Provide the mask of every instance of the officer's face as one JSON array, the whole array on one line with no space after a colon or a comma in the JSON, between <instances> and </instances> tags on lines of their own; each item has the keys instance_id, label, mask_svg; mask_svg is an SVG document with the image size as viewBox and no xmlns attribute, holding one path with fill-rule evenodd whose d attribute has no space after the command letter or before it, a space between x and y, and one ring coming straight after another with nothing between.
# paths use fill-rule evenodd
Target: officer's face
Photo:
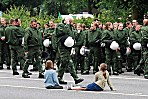
<instances>
[{"instance_id":1,"label":"officer's face","mask_svg":"<svg viewBox=\"0 0 148 99\"><path fill-rule=\"evenodd\" d=\"M36 28L37 26L37 22L32 22L31 25L32 28Z\"/></svg>"},{"instance_id":2,"label":"officer's face","mask_svg":"<svg viewBox=\"0 0 148 99\"><path fill-rule=\"evenodd\" d=\"M120 24L118 27L119 30L123 30L123 24Z\"/></svg>"},{"instance_id":3,"label":"officer's face","mask_svg":"<svg viewBox=\"0 0 148 99\"><path fill-rule=\"evenodd\" d=\"M113 26L115 28L119 27L118 26L118 23L114 23Z\"/></svg>"},{"instance_id":4,"label":"officer's face","mask_svg":"<svg viewBox=\"0 0 148 99\"><path fill-rule=\"evenodd\" d=\"M127 26L130 28L132 28L132 24L131 23Z\"/></svg>"},{"instance_id":5,"label":"officer's face","mask_svg":"<svg viewBox=\"0 0 148 99\"><path fill-rule=\"evenodd\" d=\"M139 22L132 22L132 24L134 27L139 24L137 23Z\"/></svg>"},{"instance_id":6,"label":"officer's face","mask_svg":"<svg viewBox=\"0 0 148 99\"><path fill-rule=\"evenodd\" d=\"M102 30L103 27L101 23L99 26L99 28L101 28Z\"/></svg>"},{"instance_id":7,"label":"officer's face","mask_svg":"<svg viewBox=\"0 0 148 99\"><path fill-rule=\"evenodd\" d=\"M110 24L109 28L112 29L113 29L113 24Z\"/></svg>"},{"instance_id":8,"label":"officer's face","mask_svg":"<svg viewBox=\"0 0 148 99\"><path fill-rule=\"evenodd\" d=\"M82 30L82 26L81 28L78 24L77 29L78 30Z\"/></svg>"},{"instance_id":9,"label":"officer's face","mask_svg":"<svg viewBox=\"0 0 148 99\"><path fill-rule=\"evenodd\" d=\"M91 30L96 30L96 26L93 24L91 24Z\"/></svg>"},{"instance_id":10,"label":"officer's face","mask_svg":"<svg viewBox=\"0 0 148 99\"><path fill-rule=\"evenodd\" d=\"M17 23L16 21L16 26L21 26L21 20L19 18Z\"/></svg>"},{"instance_id":11,"label":"officer's face","mask_svg":"<svg viewBox=\"0 0 148 99\"><path fill-rule=\"evenodd\" d=\"M49 22L50 27L53 27L54 26L54 22L52 21Z\"/></svg>"},{"instance_id":12,"label":"officer's face","mask_svg":"<svg viewBox=\"0 0 148 99\"><path fill-rule=\"evenodd\" d=\"M1 18L1 24L4 25L6 24L6 20L3 18Z\"/></svg>"}]
</instances>

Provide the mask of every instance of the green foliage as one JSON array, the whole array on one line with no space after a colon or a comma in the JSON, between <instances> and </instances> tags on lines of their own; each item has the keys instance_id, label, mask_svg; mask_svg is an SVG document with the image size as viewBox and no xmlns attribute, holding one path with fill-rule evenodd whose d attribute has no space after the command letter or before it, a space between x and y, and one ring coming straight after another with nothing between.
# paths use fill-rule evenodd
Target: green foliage
<instances>
[{"instance_id":1,"label":"green foliage","mask_svg":"<svg viewBox=\"0 0 148 99\"><path fill-rule=\"evenodd\" d=\"M12 18L20 18L22 21L22 26L27 27L27 24L29 24L30 19L31 21L30 16L30 12L23 6L19 7L13 6L11 6L9 10L8 8L7 11L3 14L3 18L4 17L8 20L10 20Z\"/></svg>"},{"instance_id":2,"label":"green foliage","mask_svg":"<svg viewBox=\"0 0 148 99\"><path fill-rule=\"evenodd\" d=\"M80 19L74 19L75 24L76 23L80 23L84 24L89 27L90 27L90 26L94 19L92 18L82 18Z\"/></svg>"},{"instance_id":3,"label":"green foliage","mask_svg":"<svg viewBox=\"0 0 148 99\"><path fill-rule=\"evenodd\" d=\"M3 18L4 17L8 20L10 20L12 18L20 18L22 21L22 25L25 29L26 28L29 26L30 22L32 19L36 19L42 26L42 28L44 24L49 22L49 20L54 19L55 21L55 23L59 23L63 20L59 18L56 18L50 15L51 16L47 15L41 15L37 16L39 15L32 17L30 17L30 11L28 10L27 9L25 6L18 7L14 6L11 6L9 10L8 8L7 11L3 14ZM83 23L87 25L87 26L91 25L89 24L94 20L90 18L83 18L81 19L74 19L74 22L77 23Z\"/></svg>"}]
</instances>

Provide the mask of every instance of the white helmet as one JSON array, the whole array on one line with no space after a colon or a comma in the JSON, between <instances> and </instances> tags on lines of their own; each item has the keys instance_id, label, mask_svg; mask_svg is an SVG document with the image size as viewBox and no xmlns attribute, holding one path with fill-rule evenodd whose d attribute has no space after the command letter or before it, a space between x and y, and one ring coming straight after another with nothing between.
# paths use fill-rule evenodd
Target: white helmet
<instances>
[{"instance_id":1,"label":"white helmet","mask_svg":"<svg viewBox=\"0 0 148 99\"><path fill-rule=\"evenodd\" d=\"M134 43L133 46L133 48L136 50L140 50L141 48L141 44L137 42L138 43Z\"/></svg>"},{"instance_id":2,"label":"white helmet","mask_svg":"<svg viewBox=\"0 0 148 99\"><path fill-rule=\"evenodd\" d=\"M115 49L119 48L119 44L115 41L113 41L110 46L110 48L113 50L117 50Z\"/></svg>"},{"instance_id":3,"label":"white helmet","mask_svg":"<svg viewBox=\"0 0 148 99\"><path fill-rule=\"evenodd\" d=\"M48 39L46 39L43 41L43 45L46 47L50 47L49 46L51 43L52 42Z\"/></svg>"},{"instance_id":4,"label":"white helmet","mask_svg":"<svg viewBox=\"0 0 148 99\"><path fill-rule=\"evenodd\" d=\"M126 48L126 53L124 54L129 55L131 53L131 49L130 48Z\"/></svg>"},{"instance_id":5,"label":"white helmet","mask_svg":"<svg viewBox=\"0 0 148 99\"><path fill-rule=\"evenodd\" d=\"M147 42L147 46L148 48L148 44Z\"/></svg>"},{"instance_id":6,"label":"white helmet","mask_svg":"<svg viewBox=\"0 0 148 99\"><path fill-rule=\"evenodd\" d=\"M69 36L69 38L68 36L64 42L64 45L67 47L72 47L74 44L74 39L73 41L72 37Z\"/></svg>"}]
</instances>

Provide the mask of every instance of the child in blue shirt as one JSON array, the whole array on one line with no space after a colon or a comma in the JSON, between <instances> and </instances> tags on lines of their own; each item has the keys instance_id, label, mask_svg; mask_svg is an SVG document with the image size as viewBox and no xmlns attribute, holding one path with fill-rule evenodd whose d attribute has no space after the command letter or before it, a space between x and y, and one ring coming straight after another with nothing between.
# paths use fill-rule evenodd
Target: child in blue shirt
<instances>
[{"instance_id":1,"label":"child in blue shirt","mask_svg":"<svg viewBox=\"0 0 148 99\"><path fill-rule=\"evenodd\" d=\"M54 70L53 62L50 60L49 59L46 63L45 68L45 72L44 76L45 80L44 82L45 84L45 88L48 89L63 89L63 87L59 85L59 82L57 76L56 70Z\"/></svg>"}]
</instances>

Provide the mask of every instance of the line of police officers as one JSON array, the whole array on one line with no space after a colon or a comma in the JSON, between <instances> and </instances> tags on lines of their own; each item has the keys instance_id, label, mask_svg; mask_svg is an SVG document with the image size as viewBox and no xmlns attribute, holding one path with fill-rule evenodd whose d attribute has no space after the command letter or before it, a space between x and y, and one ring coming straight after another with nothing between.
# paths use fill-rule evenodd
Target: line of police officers
<instances>
[{"instance_id":1,"label":"line of police officers","mask_svg":"<svg viewBox=\"0 0 148 99\"><path fill-rule=\"evenodd\" d=\"M16 67L18 62L20 62L20 67L23 71L22 77L29 78L31 74L28 70L29 64L34 64L33 69L39 69L39 78L43 78L43 73L44 71L42 67L42 59L48 60L49 59L56 63L58 68L58 76L60 84L64 84L68 83L63 80L63 77L65 70L68 70L73 78L76 84L81 82L84 80L77 76L77 70L80 69L82 74L89 74L91 64L93 67L93 73L96 73L99 69L99 64L104 62L108 64L108 69L109 73L114 75L118 75L123 72L122 68L124 67L122 63L127 63L126 68L128 72L134 70L134 73L139 75L144 72L144 77L148 79L148 23L148 19L143 19L143 26L139 25L137 21L133 19L133 23L127 21L125 29L123 23L114 23L108 22L104 25L100 22L98 20L94 20L91 24L90 29L85 27L85 25L79 23L75 26L73 19L69 18L65 18L60 24L55 25L54 20L49 20L49 26L47 23L45 29L41 28L39 22L38 24L36 20L32 20L29 27L24 30L21 26L21 19L10 19L10 25L6 24L6 19L1 17L0 36L1 37L0 44L0 69L4 69L3 68L4 61L7 66L7 69L10 69L10 56L11 58L11 64L13 72L13 75L18 75L17 69ZM65 44L67 38L69 46ZM114 49L115 45L113 44L118 44L118 47ZM141 44L140 48L136 43L137 44ZM73 40L69 39L70 36Z\"/></svg>"}]
</instances>

